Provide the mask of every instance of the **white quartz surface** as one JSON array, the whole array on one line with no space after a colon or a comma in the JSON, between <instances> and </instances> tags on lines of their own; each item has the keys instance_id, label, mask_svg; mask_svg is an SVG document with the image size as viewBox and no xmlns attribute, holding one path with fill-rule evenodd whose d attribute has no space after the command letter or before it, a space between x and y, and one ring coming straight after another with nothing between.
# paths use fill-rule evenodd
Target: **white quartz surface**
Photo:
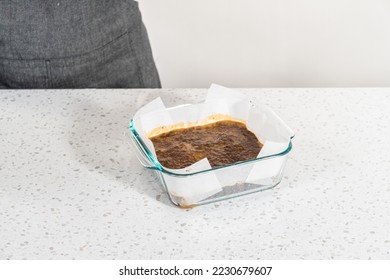
<instances>
[{"instance_id":1,"label":"white quartz surface","mask_svg":"<svg viewBox=\"0 0 390 280\"><path fill-rule=\"evenodd\" d=\"M229 200L185 210L172 206L153 173L143 168L132 153L123 133L127 131L129 120L137 108L160 95L168 106L202 101L207 89L163 89L158 90L50 90L0 91L0 259L236 259L390 259L390 89L242 89L254 103L263 103L274 109L296 133L282 183L273 189Z\"/></svg>"}]
</instances>

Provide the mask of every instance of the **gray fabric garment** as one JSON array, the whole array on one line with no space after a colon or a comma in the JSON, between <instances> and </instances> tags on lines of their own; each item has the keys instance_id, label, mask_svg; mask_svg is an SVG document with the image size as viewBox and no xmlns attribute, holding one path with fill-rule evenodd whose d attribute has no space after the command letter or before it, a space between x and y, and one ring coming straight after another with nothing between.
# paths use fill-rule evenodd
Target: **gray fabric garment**
<instances>
[{"instance_id":1,"label":"gray fabric garment","mask_svg":"<svg viewBox=\"0 0 390 280\"><path fill-rule=\"evenodd\" d=\"M155 66L146 30L143 24L137 2L130 0L27 0L0 0L0 88L152 88L161 87L157 70Z\"/></svg>"}]
</instances>

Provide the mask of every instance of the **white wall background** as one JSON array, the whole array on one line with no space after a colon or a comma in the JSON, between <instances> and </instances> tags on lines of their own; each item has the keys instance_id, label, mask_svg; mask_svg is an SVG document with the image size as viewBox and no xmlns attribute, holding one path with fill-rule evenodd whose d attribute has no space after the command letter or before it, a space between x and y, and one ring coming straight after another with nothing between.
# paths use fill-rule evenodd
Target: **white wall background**
<instances>
[{"instance_id":1,"label":"white wall background","mask_svg":"<svg viewBox=\"0 0 390 280\"><path fill-rule=\"evenodd\" d=\"M155 58L164 87L207 87L213 82L232 87L355 87L390 86L390 0L138 0L145 24L148 30Z\"/></svg>"}]
</instances>

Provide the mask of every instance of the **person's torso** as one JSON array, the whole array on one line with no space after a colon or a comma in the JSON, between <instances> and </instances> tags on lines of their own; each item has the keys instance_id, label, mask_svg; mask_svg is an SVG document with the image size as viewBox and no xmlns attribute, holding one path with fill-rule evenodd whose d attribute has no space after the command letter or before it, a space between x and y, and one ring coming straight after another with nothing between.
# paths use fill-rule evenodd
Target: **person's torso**
<instances>
[{"instance_id":1,"label":"person's torso","mask_svg":"<svg viewBox=\"0 0 390 280\"><path fill-rule=\"evenodd\" d=\"M85 53L98 49L126 32L131 26L131 19L139 17L138 9L133 6L137 3L131 0L59 0L55 1L47 0L10 0L8 1L0 1L0 58L11 59L38 59L76 56Z\"/></svg>"}]
</instances>

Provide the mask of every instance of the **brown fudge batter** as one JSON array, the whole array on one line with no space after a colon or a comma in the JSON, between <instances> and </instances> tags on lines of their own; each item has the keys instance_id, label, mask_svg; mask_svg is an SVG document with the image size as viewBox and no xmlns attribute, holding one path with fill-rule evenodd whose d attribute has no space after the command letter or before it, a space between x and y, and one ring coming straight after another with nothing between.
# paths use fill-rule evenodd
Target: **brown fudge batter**
<instances>
[{"instance_id":1,"label":"brown fudge batter","mask_svg":"<svg viewBox=\"0 0 390 280\"><path fill-rule=\"evenodd\" d=\"M247 129L244 123L228 120L222 120L214 123L198 126L173 130L150 138L153 143L159 162L165 167L173 169L178 169L186 167L206 157L207 157L212 167L217 167L237 162L256 158L262 147L262 145L254 134Z\"/></svg>"}]
</instances>

